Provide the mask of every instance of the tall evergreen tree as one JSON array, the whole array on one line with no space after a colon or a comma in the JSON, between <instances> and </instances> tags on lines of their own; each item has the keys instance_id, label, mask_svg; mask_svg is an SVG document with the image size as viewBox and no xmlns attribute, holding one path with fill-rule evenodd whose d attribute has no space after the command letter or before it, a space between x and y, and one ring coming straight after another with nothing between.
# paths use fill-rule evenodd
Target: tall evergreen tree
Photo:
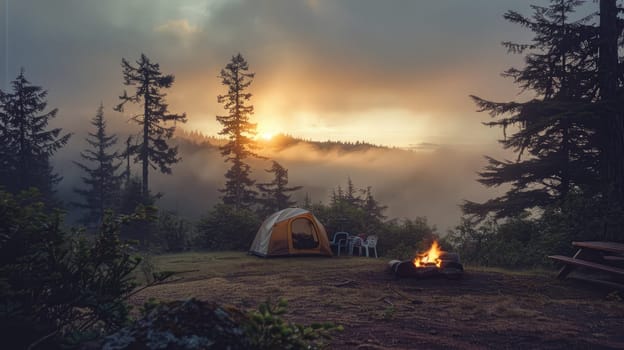
<instances>
[{"instance_id":1,"label":"tall evergreen tree","mask_svg":"<svg viewBox=\"0 0 624 350\"><path fill-rule=\"evenodd\" d=\"M570 20L570 16L583 1L575 0L553 0L548 7L532 6L534 13L530 19L510 10L504 17L510 21L521 25L536 33L531 44L504 43L509 52L525 54L525 67L521 69L511 68L503 74L512 78L524 90L531 90L537 97L527 102L493 102L472 96L481 111L487 111L495 120L484 124L493 127L501 127L505 130L512 125L518 131L500 141L504 148L511 149L518 155L516 161L501 161L487 156L489 164L481 174L480 182L487 186L510 185L511 189L502 196L483 203L466 202L463 206L464 212L482 219L492 213L497 217L514 216L529 208L546 206L555 203L565 197L569 191L597 185L598 154L593 127L596 119L591 117L591 102L595 100L597 91L595 75L597 49L595 28L590 25L591 16L574 21Z\"/></svg>"},{"instance_id":2,"label":"tall evergreen tree","mask_svg":"<svg viewBox=\"0 0 624 350\"><path fill-rule=\"evenodd\" d=\"M333 206L338 206L342 205L345 201L344 202L345 197L345 193L341 186L339 185L338 184L337 188L332 190L332 193L330 199L330 205Z\"/></svg>"},{"instance_id":3,"label":"tall evergreen tree","mask_svg":"<svg viewBox=\"0 0 624 350\"><path fill-rule=\"evenodd\" d=\"M256 185L260 193L260 197L259 200L262 206L262 214L270 214L276 211L290 207L296 204L296 201L292 201L289 193L300 190L303 186L298 186L288 187L288 170L275 161L273 161L270 169L264 170L274 175L273 181L266 183L260 183Z\"/></svg>"},{"instance_id":4,"label":"tall evergreen tree","mask_svg":"<svg viewBox=\"0 0 624 350\"><path fill-rule=\"evenodd\" d=\"M365 224L367 232L374 232L380 228L383 222L386 218L384 212L388 207L379 203L374 197L372 193L372 187L368 186L365 193L365 198L364 198L362 207L365 213Z\"/></svg>"},{"instance_id":5,"label":"tall evergreen tree","mask_svg":"<svg viewBox=\"0 0 624 350\"><path fill-rule=\"evenodd\" d=\"M312 201L308 191L307 193L306 191L303 201L302 206L302 208L310 210L311 208L312 210Z\"/></svg>"},{"instance_id":6,"label":"tall evergreen tree","mask_svg":"<svg viewBox=\"0 0 624 350\"><path fill-rule=\"evenodd\" d=\"M600 101L602 105L600 130L599 134L602 141L602 169L604 181L614 190L616 199L620 206L624 206L624 114L622 110L621 101L624 94L624 77L620 66L618 54L618 41L623 30L623 21L618 18L618 12L623 10L617 8L616 0L600 0L600 24L599 31L600 35L599 48L599 79Z\"/></svg>"},{"instance_id":7,"label":"tall evergreen tree","mask_svg":"<svg viewBox=\"0 0 624 350\"><path fill-rule=\"evenodd\" d=\"M131 161L132 149L133 145L132 142L133 138L132 136L128 136L125 142L125 148L120 157L125 161L126 165L125 169L123 174L125 179L124 183L129 184L131 180L132 173L131 172Z\"/></svg>"},{"instance_id":8,"label":"tall evergreen tree","mask_svg":"<svg viewBox=\"0 0 624 350\"><path fill-rule=\"evenodd\" d=\"M357 193L358 191L355 187L350 177L348 177L347 180L347 186L346 190L344 194L344 200L351 205L356 206L361 206L363 202L362 198L359 197L361 196Z\"/></svg>"},{"instance_id":9,"label":"tall evergreen tree","mask_svg":"<svg viewBox=\"0 0 624 350\"><path fill-rule=\"evenodd\" d=\"M89 132L86 141L90 147L82 152L80 157L86 162L73 162L87 174L82 179L87 188L76 188L75 192L81 195L84 201L75 205L86 210L87 212L83 219L85 223L100 223L104 217L105 211L111 209L118 207L119 196L122 179L123 174L117 174L122 163L117 160L119 157L116 151L109 149L115 146L118 138L114 135L108 135L106 131L106 122L104 118L104 106L101 104L90 124L95 128L95 132Z\"/></svg>"},{"instance_id":10,"label":"tall evergreen tree","mask_svg":"<svg viewBox=\"0 0 624 350\"><path fill-rule=\"evenodd\" d=\"M46 97L48 93L39 86L32 85L26 78L22 69L16 79L11 83L14 92L0 92L0 147L1 183L8 191L17 192L33 187L38 188L46 200L53 201L54 187L61 179L59 175L54 173L50 161L51 156L67 143L71 135L62 133L62 128L48 128L49 121L57 116L58 109L53 109L44 113L47 106Z\"/></svg>"},{"instance_id":11,"label":"tall evergreen tree","mask_svg":"<svg viewBox=\"0 0 624 350\"><path fill-rule=\"evenodd\" d=\"M121 102L115 109L123 112L125 104L129 102L142 105L142 113L135 114L131 119L142 127L138 144L130 150L135 156L135 162L140 162L142 167L142 193L146 198L149 194L149 186L148 182L149 168L156 169L165 174L171 174L171 165L179 162L177 146L172 148L167 142L174 135L176 122L186 122L186 114L169 114L168 105L165 101L166 94L160 91L170 88L174 81L174 75L162 75L159 64L151 62L143 53L135 66L129 63L126 59L122 59L124 85L135 87L135 92L130 97L125 89L123 95L119 97ZM173 126L165 126L169 122L173 122Z\"/></svg>"},{"instance_id":12,"label":"tall evergreen tree","mask_svg":"<svg viewBox=\"0 0 624 350\"><path fill-rule=\"evenodd\" d=\"M236 209L248 208L255 203L257 194L253 188L255 182L250 178L251 168L244 160L250 157L260 157L252 151L257 147L255 141L252 137L256 134L256 124L250 122L250 117L253 113L253 105L247 103L253 95L247 91L254 78L255 73L248 73L248 64L241 54L239 53L222 69L219 76L222 80L222 84L228 87L227 94L218 96L218 102L223 104L228 114L216 117L223 127L219 134L227 136L228 142L220 148L221 154L225 157L225 161L232 163L231 167L225 175L226 179L225 188L219 190L224 194L222 198L225 205L233 205Z\"/></svg>"}]
</instances>

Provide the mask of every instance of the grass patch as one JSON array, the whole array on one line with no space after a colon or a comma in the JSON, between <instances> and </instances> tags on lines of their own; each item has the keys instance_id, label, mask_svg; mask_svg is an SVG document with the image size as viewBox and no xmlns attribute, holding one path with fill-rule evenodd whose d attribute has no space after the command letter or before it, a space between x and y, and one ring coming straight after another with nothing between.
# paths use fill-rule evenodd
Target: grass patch
<instances>
[{"instance_id":1,"label":"grass patch","mask_svg":"<svg viewBox=\"0 0 624 350\"><path fill-rule=\"evenodd\" d=\"M475 265L464 265L465 270L468 270L473 272L496 273L502 273L507 275L516 276L552 276L556 273L555 269L536 268L526 269L508 269L496 267L490 267Z\"/></svg>"},{"instance_id":2,"label":"grass patch","mask_svg":"<svg viewBox=\"0 0 624 350\"><path fill-rule=\"evenodd\" d=\"M137 306L151 297L161 300L196 298L235 306L247 310L257 308L260 303L282 297L290 302L285 318L300 323L331 321L345 326L345 330L330 348L334 349L352 348L363 343L358 340L365 334L374 334L382 345L410 344L418 336L424 348L462 348L477 344L495 348L505 348L509 343L509 336L527 340L525 348L536 348L555 339L574 339L575 346L593 344L594 336L585 341L586 334L579 332L589 324L600 322L602 332L606 334L605 342L618 341L624 314L624 303L619 301L619 294L612 294L556 279L554 271L536 269L518 270L473 266L465 266L466 272L458 281L441 278L421 279L398 279L386 271L388 260L359 257L301 257L264 259L241 252L190 252L153 256L149 258L154 271L180 271L175 282L156 286L136 295L132 301ZM446 330L431 338L430 329ZM486 339L481 343L474 339Z\"/></svg>"}]
</instances>

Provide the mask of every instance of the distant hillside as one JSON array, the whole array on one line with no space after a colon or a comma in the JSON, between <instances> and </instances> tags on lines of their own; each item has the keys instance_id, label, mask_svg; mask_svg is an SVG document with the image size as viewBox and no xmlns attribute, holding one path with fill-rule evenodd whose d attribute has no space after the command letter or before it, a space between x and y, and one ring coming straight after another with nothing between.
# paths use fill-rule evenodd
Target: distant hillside
<instances>
[{"instance_id":1,"label":"distant hillside","mask_svg":"<svg viewBox=\"0 0 624 350\"><path fill-rule=\"evenodd\" d=\"M300 185L304 188L295 195L296 200L302 201L307 192L314 202L327 202L333 190L340 186L345 187L348 176L358 188L372 187L374 195L384 204L388 205L387 216L412 218L426 216L443 231L459 222L460 211L458 205L464 199L481 200L490 197L482 186L475 181L476 173L485 163L481 154L493 152L477 146L467 147L424 147L420 150L407 150L386 147L360 142L313 141L299 139L286 135L278 135L268 141L259 141L258 153L269 159L251 159L252 177L259 182L270 181L269 174L263 170L270 168L270 160L276 160L289 170L289 180L292 185ZM164 193L161 205L193 217L198 217L220 200L218 189L224 186L224 175L229 166L220 154L218 146L224 143L225 139L190 133L178 135L177 140L182 161L173 167L173 176L154 175L153 190Z\"/></svg>"},{"instance_id":2,"label":"distant hillside","mask_svg":"<svg viewBox=\"0 0 624 350\"><path fill-rule=\"evenodd\" d=\"M365 142L361 142L323 141L317 141L301 139L285 134L277 134L269 140L256 140L261 150L267 150L275 152L295 146L304 144L310 146L319 151L325 151L334 150L342 152L366 151L372 149L390 149L389 147L376 145ZM190 141L197 144L210 144L214 146L222 146L228 139L213 136L209 136L197 131L185 132L187 131L180 131L176 133L176 138L186 141Z\"/></svg>"},{"instance_id":3,"label":"distant hillside","mask_svg":"<svg viewBox=\"0 0 624 350\"><path fill-rule=\"evenodd\" d=\"M477 201L491 198L493 191L486 191L476 180L476 174L485 164L483 153L504 159L499 147L438 145L427 145L408 150L379 146L361 142L312 141L299 139L286 135L278 135L268 141L260 141L258 153L269 159L251 159L252 178L259 182L270 181L269 174L264 170L269 168L271 160L275 160L288 169L290 183L294 186L300 185L304 188L295 194L295 199L301 202L308 192L313 202L327 202L333 190L340 186L345 187L349 176L357 188L372 186L374 196L388 207L387 216L413 218L424 215L443 232L459 221L460 211L458 205L465 198ZM181 161L173 166L171 175L165 175L150 171L150 183L153 192L164 194L157 204L195 220L220 200L220 190L224 185L224 175L229 167L220 153L218 146L224 143L225 139L195 133L178 133L173 142L178 144ZM84 147L78 137L73 140L73 146L55 158L55 169L63 169L64 178L58 192L65 202L70 202L78 199L73 190L80 182L81 171L71 162L79 157L78 150ZM139 167L135 163L132 170L136 176L140 173ZM121 140L128 136L120 135Z\"/></svg>"}]
</instances>

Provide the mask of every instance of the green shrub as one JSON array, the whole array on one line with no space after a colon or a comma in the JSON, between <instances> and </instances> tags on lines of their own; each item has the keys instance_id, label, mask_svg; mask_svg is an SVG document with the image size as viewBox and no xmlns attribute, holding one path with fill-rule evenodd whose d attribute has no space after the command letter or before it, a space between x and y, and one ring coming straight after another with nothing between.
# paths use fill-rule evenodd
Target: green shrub
<instances>
[{"instance_id":1,"label":"green shrub","mask_svg":"<svg viewBox=\"0 0 624 350\"><path fill-rule=\"evenodd\" d=\"M192 226L188 221L178 216L172 212L162 210L159 212L158 223L158 227L156 237L158 246L164 251L169 252L175 252L187 250L191 246L192 238Z\"/></svg>"},{"instance_id":2,"label":"green shrub","mask_svg":"<svg viewBox=\"0 0 624 350\"><path fill-rule=\"evenodd\" d=\"M261 350L311 350L324 348L331 332L343 328L329 323L305 326L284 321L282 317L286 310L286 302L282 299L275 305L269 302L259 305L258 311L244 312L233 307L222 306L215 303L191 299L190 300L159 303L150 300L143 309L143 317L130 325L109 336L104 340L102 348L107 350L140 349L219 349L244 350L248 349Z\"/></svg>"},{"instance_id":3,"label":"green shrub","mask_svg":"<svg viewBox=\"0 0 624 350\"><path fill-rule=\"evenodd\" d=\"M207 215L202 218L197 225L197 233L202 245L207 248L213 250L248 250L262 222L254 212L246 209L237 209L228 205L219 204L209 211Z\"/></svg>"},{"instance_id":4,"label":"green shrub","mask_svg":"<svg viewBox=\"0 0 624 350\"><path fill-rule=\"evenodd\" d=\"M249 338L252 348L258 350L271 350L275 349L294 350L317 349L324 348L327 344L324 342L331 339L330 332L337 330L342 330L342 326L337 326L331 323L316 323L306 326L294 323L290 323L283 320L281 316L286 312L287 303L284 299L280 299L277 304L273 305L270 301L260 304L258 311L255 311L248 314L248 321L246 325L246 333Z\"/></svg>"},{"instance_id":5,"label":"green shrub","mask_svg":"<svg viewBox=\"0 0 624 350\"><path fill-rule=\"evenodd\" d=\"M85 335L96 335L123 326L128 319L128 309L123 298L136 287L130 274L140 260L131 256L127 244L119 240L119 226L109 214L105 219L100 232L89 241L79 231L67 232L62 229L62 221L60 212L47 213L36 192L23 193L15 197L0 190L0 304L0 328L4 333L3 344L11 344L13 348L23 348L32 345L42 348L54 348L57 344L84 340Z\"/></svg>"},{"instance_id":6,"label":"green shrub","mask_svg":"<svg viewBox=\"0 0 624 350\"><path fill-rule=\"evenodd\" d=\"M136 349L189 349L222 349L241 350L252 349L244 332L245 314L237 309L220 306L214 303L192 299L184 301L173 301L165 303L155 303L151 301L145 307L143 317L104 339L102 349L109 350Z\"/></svg>"},{"instance_id":7,"label":"green shrub","mask_svg":"<svg viewBox=\"0 0 624 350\"><path fill-rule=\"evenodd\" d=\"M624 225L624 212L608 200L600 196L586 196L578 190L570 193L565 199L539 213L525 214L498 222L486 221L478 225L465 220L449 234L448 239L453 244L463 261L488 266L515 268L551 267L555 265L546 256L556 254L571 255L575 250L571 243L575 241L593 240L624 241L621 230Z\"/></svg>"},{"instance_id":8,"label":"green shrub","mask_svg":"<svg viewBox=\"0 0 624 350\"><path fill-rule=\"evenodd\" d=\"M156 237L158 230L157 222L158 216L158 210L155 206L156 200L161 197L161 194L153 195L150 193L143 195L142 191L141 180L137 177L133 177L125 185L121 192L119 211L120 214L133 217L133 220L127 221L121 228L121 236L123 239L137 241L139 249L148 249L156 243Z\"/></svg>"},{"instance_id":9,"label":"green shrub","mask_svg":"<svg viewBox=\"0 0 624 350\"><path fill-rule=\"evenodd\" d=\"M364 210L352 204L341 201L329 205L317 204L312 206L312 211L317 218L322 222L329 234L334 232L345 231L353 234L357 234L367 232L367 228L365 222L366 214Z\"/></svg>"},{"instance_id":10,"label":"green shrub","mask_svg":"<svg viewBox=\"0 0 624 350\"><path fill-rule=\"evenodd\" d=\"M434 239L438 239L438 235L435 232L435 228L428 225L426 218L420 217L413 220L406 219L402 220L391 220L383 224L381 231L378 235L379 237L378 246L380 253L386 256L402 260L412 258L419 252L428 249Z\"/></svg>"},{"instance_id":11,"label":"green shrub","mask_svg":"<svg viewBox=\"0 0 624 350\"><path fill-rule=\"evenodd\" d=\"M461 224L447 236L447 240L453 244L455 250L460 256L463 262L486 266L495 266L511 268L531 268L539 266L544 266L547 262L542 232L537 221L526 216L522 216L509 219L505 222L499 224L493 221L489 221L476 225L467 220L462 220Z\"/></svg>"},{"instance_id":12,"label":"green shrub","mask_svg":"<svg viewBox=\"0 0 624 350\"><path fill-rule=\"evenodd\" d=\"M550 242L554 240L569 245L568 240L600 240L624 242L624 234L622 230L624 226L624 210L610 199L598 195L594 196L586 196L579 192L572 192L558 205L546 209L541 218L540 223L546 236L551 236ZM564 247L558 247L558 251Z\"/></svg>"}]
</instances>

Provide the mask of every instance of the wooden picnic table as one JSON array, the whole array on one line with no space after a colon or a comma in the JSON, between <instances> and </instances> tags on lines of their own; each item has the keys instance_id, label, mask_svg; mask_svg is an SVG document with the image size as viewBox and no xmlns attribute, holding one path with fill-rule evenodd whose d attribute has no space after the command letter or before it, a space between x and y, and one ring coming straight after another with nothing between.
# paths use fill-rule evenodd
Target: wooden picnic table
<instances>
[{"instance_id":1,"label":"wooden picnic table","mask_svg":"<svg viewBox=\"0 0 624 350\"><path fill-rule=\"evenodd\" d=\"M624 261L624 244L612 242L588 241L584 242L572 242L573 247L574 246L579 248L573 257L558 255L552 255L547 257L565 264L558 274L558 278L563 279L578 267L582 267L605 272L615 275L624 277L624 269L614 265L618 262ZM624 288L624 286L617 283L592 279L593 282L605 282L606 284L613 285Z\"/></svg>"}]
</instances>

